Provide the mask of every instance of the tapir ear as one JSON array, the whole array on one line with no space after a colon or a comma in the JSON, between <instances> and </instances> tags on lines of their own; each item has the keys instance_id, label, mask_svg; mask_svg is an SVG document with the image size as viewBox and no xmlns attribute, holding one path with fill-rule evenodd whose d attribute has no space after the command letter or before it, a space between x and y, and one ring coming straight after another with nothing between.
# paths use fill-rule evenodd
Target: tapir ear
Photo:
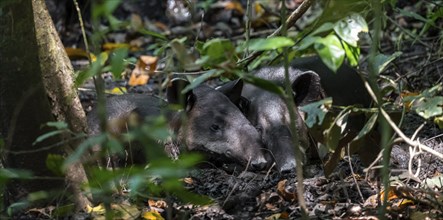
<instances>
[{"instance_id":1,"label":"tapir ear","mask_svg":"<svg viewBox=\"0 0 443 220\"><path fill-rule=\"evenodd\" d=\"M294 93L295 103L296 105L301 106L317 101L324 98L324 92L322 87L320 83L320 78L316 72L310 71L306 71L304 72L300 72L297 76L292 84L292 89Z\"/></svg>"},{"instance_id":2,"label":"tapir ear","mask_svg":"<svg viewBox=\"0 0 443 220\"><path fill-rule=\"evenodd\" d=\"M235 105L239 105L242 100L243 96L242 98L241 94L243 87L243 80L241 79L237 79L237 80L229 82L221 86L216 88L216 89L226 95Z\"/></svg>"},{"instance_id":3,"label":"tapir ear","mask_svg":"<svg viewBox=\"0 0 443 220\"><path fill-rule=\"evenodd\" d=\"M182 91L189 83L187 80L179 78L171 79L170 86L167 87L166 92L168 103L173 104L179 104L186 105L187 99L188 94L183 94L181 93Z\"/></svg>"}]
</instances>

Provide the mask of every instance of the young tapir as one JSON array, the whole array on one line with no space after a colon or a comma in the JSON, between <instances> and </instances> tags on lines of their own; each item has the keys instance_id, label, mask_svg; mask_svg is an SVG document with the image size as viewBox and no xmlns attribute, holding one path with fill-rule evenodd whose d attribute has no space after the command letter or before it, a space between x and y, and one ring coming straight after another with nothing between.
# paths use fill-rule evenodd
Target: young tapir
<instances>
[{"instance_id":1,"label":"young tapir","mask_svg":"<svg viewBox=\"0 0 443 220\"><path fill-rule=\"evenodd\" d=\"M184 145L189 150L194 150L201 151L212 154L220 155L246 166L249 161L251 170L260 170L266 168L268 163L262 151L262 143L258 132L235 105L231 101L240 98L241 89L241 85L223 93L205 85L201 85L195 88L180 98L177 94L181 92L182 80L175 80L169 88L167 92L168 102L157 97L143 94L128 94L109 98L106 103L107 119L110 120L121 117L126 117L131 114L134 113L142 117L153 116L158 116L167 107L168 103L175 104L182 102L185 110L166 115L169 121L170 127L176 134L179 145ZM99 124L96 110L94 109L88 116L88 122L91 136L99 133ZM186 118L185 122L181 123L181 114L185 114Z\"/></svg>"},{"instance_id":2,"label":"young tapir","mask_svg":"<svg viewBox=\"0 0 443 220\"><path fill-rule=\"evenodd\" d=\"M370 102L370 98L364 87L362 82L355 70L348 66L344 65L334 74L318 57L308 57L295 59L289 69L289 75L296 106L302 106L319 100L323 98L327 95L333 98L334 105L345 105L360 104L364 106L368 106ZM295 167L294 143L292 141L289 125L290 125L288 108L284 100L276 94L250 84L245 84L241 95L249 101L237 103L246 116L259 131L265 145L272 155L279 171L283 172L291 170ZM253 73L257 77L271 81L281 86L284 86L284 67L265 67ZM308 132L300 113L297 109L293 109L297 117L297 126L299 134L299 147L303 153L303 159L306 160L305 151L309 146ZM353 122L349 127L355 126L354 130L361 129L364 118L358 117L352 117ZM228 88L241 81L235 81L222 86Z\"/></svg>"},{"instance_id":3,"label":"young tapir","mask_svg":"<svg viewBox=\"0 0 443 220\"><path fill-rule=\"evenodd\" d=\"M263 143L272 155L271 156L276 164L278 170L281 172L289 171L295 168L296 164L295 157L295 144L293 143L290 128L290 120L288 108L283 98L276 94L250 84L244 84L242 92L242 96L248 101L239 105L246 116L256 128L260 132ZM323 92L320 83L320 78L315 72L309 71L301 71L293 68L289 68L289 73L291 85L294 95L294 100L296 105L302 105L319 100L323 98ZM280 86L284 86L284 68L280 67L268 67L260 69L254 73L254 76L271 81ZM299 145L300 149L303 154L303 163L306 159L305 152L309 145L308 132L300 112L296 109L294 109L297 119L297 127L299 134ZM227 88L231 87L233 83L237 84L243 81L235 81L222 86L222 88Z\"/></svg>"}]
</instances>

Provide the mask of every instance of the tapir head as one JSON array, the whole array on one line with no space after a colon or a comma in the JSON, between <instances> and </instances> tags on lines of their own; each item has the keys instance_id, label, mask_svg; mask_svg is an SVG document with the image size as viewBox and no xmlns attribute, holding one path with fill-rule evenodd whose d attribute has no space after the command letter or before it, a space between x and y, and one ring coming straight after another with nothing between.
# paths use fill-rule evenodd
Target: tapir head
<instances>
[{"instance_id":1,"label":"tapir head","mask_svg":"<svg viewBox=\"0 0 443 220\"><path fill-rule=\"evenodd\" d=\"M188 150L196 150L211 154L223 156L245 165L249 162L252 169L257 170L263 169L267 166L267 162L262 151L262 144L260 136L258 132L246 118L233 102L240 98L242 85L238 85L222 92L207 86L201 85L191 90L181 97L185 110L186 118L178 133L180 141L185 144ZM182 89L177 89L179 85L184 83L181 81L173 81L172 85L168 91L168 101L171 103L176 103L180 96L175 95Z\"/></svg>"},{"instance_id":2,"label":"tapir head","mask_svg":"<svg viewBox=\"0 0 443 220\"><path fill-rule=\"evenodd\" d=\"M248 101L240 100L236 103L241 109L250 122L256 127L260 134L262 141L273 157L278 170L282 172L292 170L296 165L294 149L297 146L293 143L290 128L290 120L288 107L283 98L276 94L247 83L243 88L242 96ZM318 100L323 97L323 91L320 84L320 79L318 75L311 71L301 71L289 68L289 72L290 80L296 106L302 106ZM267 67L256 72L255 76L271 81L279 85L283 86L284 80L284 69L280 67ZM297 126L299 141L299 147L303 153L309 146L309 141L306 127L304 123L303 118L297 109L294 109L297 119ZM239 81L223 87L231 87ZM301 159L304 161L305 156Z\"/></svg>"}]
</instances>

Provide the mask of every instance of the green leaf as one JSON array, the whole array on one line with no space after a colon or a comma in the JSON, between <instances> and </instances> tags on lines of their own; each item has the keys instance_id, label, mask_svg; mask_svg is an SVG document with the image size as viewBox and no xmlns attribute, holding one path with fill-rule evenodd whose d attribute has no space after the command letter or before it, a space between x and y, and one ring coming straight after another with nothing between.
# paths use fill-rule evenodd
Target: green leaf
<instances>
[{"instance_id":1,"label":"green leaf","mask_svg":"<svg viewBox=\"0 0 443 220\"><path fill-rule=\"evenodd\" d=\"M104 146L109 152L111 155L115 154L124 155L124 148L120 142L114 138L112 137L111 137L105 142Z\"/></svg>"},{"instance_id":2,"label":"green leaf","mask_svg":"<svg viewBox=\"0 0 443 220\"><path fill-rule=\"evenodd\" d=\"M334 72L336 72L338 68L342 65L345 56L345 52L341 45L340 41L335 35L331 34L324 38L322 38L318 39L314 45L314 47L324 63L329 68Z\"/></svg>"},{"instance_id":3,"label":"green leaf","mask_svg":"<svg viewBox=\"0 0 443 220\"><path fill-rule=\"evenodd\" d=\"M4 168L0 169L0 182L11 179L31 179L33 176L32 172L28 170L24 170L8 168Z\"/></svg>"},{"instance_id":4,"label":"green leaf","mask_svg":"<svg viewBox=\"0 0 443 220\"><path fill-rule=\"evenodd\" d=\"M346 42L353 47L357 47L359 38L358 35L361 32L368 32L368 27L366 22L362 16L358 14L354 13L344 18L336 23L334 27L334 30L340 38Z\"/></svg>"},{"instance_id":5,"label":"green leaf","mask_svg":"<svg viewBox=\"0 0 443 220\"><path fill-rule=\"evenodd\" d=\"M96 4L93 4L93 6L92 15L94 19L99 18L97 17L103 16L105 17L111 15L116 8L120 5L121 1L122 0L113 0L111 1L101 1L100 3L96 2L92 2Z\"/></svg>"},{"instance_id":6,"label":"green leaf","mask_svg":"<svg viewBox=\"0 0 443 220\"><path fill-rule=\"evenodd\" d=\"M217 77L221 75L224 72L221 70L212 69L203 74L195 79L188 85L183 89L182 94L186 94L189 91L193 89L208 79L213 77Z\"/></svg>"},{"instance_id":7,"label":"green leaf","mask_svg":"<svg viewBox=\"0 0 443 220\"><path fill-rule=\"evenodd\" d=\"M398 8L399 9L397 9L400 15L402 15L406 17L410 17L428 24L429 20L418 14L410 10L406 10Z\"/></svg>"},{"instance_id":8,"label":"green leaf","mask_svg":"<svg viewBox=\"0 0 443 220\"><path fill-rule=\"evenodd\" d=\"M68 128L68 126L66 122L62 121L54 121L52 122L48 122L45 124L49 127L54 127L59 130L69 129Z\"/></svg>"},{"instance_id":9,"label":"green leaf","mask_svg":"<svg viewBox=\"0 0 443 220\"><path fill-rule=\"evenodd\" d=\"M196 64L195 62L195 58L189 53L184 44L183 39L182 40L178 39L175 39L170 42L170 46L171 48L174 52L183 69L189 71L195 71L200 69L200 65Z\"/></svg>"},{"instance_id":10,"label":"green leaf","mask_svg":"<svg viewBox=\"0 0 443 220\"><path fill-rule=\"evenodd\" d=\"M342 110L331 125L325 132L326 144L327 148L332 152L334 152L335 151L342 136L343 131L344 132L347 125L347 120L349 115L351 111L350 108L352 107L349 107Z\"/></svg>"},{"instance_id":11,"label":"green leaf","mask_svg":"<svg viewBox=\"0 0 443 220\"><path fill-rule=\"evenodd\" d=\"M434 123L438 125L439 129L443 130L443 116L438 116L440 117L435 117L434 119Z\"/></svg>"},{"instance_id":12,"label":"green leaf","mask_svg":"<svg viewBox=\"0 0 443 220\"><path fill-rule=\"evenodd\" d=\"M63 170L61 169L64 161L64 159L62 155L54 154L49 154L46 159L46 165L48 169L52 171L55 175L59 176L63 176L64 174Z\"/></svg>"},{"instance_id":13,"label":"green leaf","mask_svg":"<svg viewBox=\"0 0 443 220\"><path fill-rule=\"evenodd\" d=\"M167 40L167 38L163 35L159 33L145 29L146 28L142 28L138 30L138 32L144 35L148 35L154 37L155 37L162 40Z\"/></svg>"},{"instance_id":14,"label":"green leaf","mask_svg":"<svg viewBox=\"0 0 443 220\"><path fill-rule=\"evenodd\" d=\"M216 60L222 58L226 58L227 55L231 55L234 51L234 47L231 41L227 39L223 39L218 38L207 41L202 47L203 51L203 55L205 55L209 56L211 60Z\"/></svg>"},{"instance_id":15,"label":"green leaf","mask_svg":"<svg viewBox=\"0 0 443 220\"><path fill-rule=\"evenodd\" d=\"M95 62L92 62L91 67L86 70L79 73L75 80L75 87L79 87L81 85L88 79L94 76L99 76L103 67L103 66L106 61L108 57L105 54L101 53L97 58Z\"/></svg>"},{"instance_id":16,"label":"green leaf","mask_svg":"<svg viewBox=\"0 0 443 220\"><path fill-rule=\"evenodd\" d=\"M365 126L361 129L359 133L351 142L356 141L360 139L371 131L375 124L377 120L378 116L378 112L374 113L373 113L369 120L366 122Z\"/></svg>"},{"instance_id":17,"label":"green leaf","mask_svg":"<svg viewBox=\"0 0 443 220\"><path fill-rule=\"evenodd\" d=\"M111 56L111 60L110 58L111 64L111 71L113 75L114 79L120 79L121 77L121 75L125 68L125 60L124 60L128 55L128 48L119 48L115 50L114 50Z\"/></svg>"},{"instance_id":18,"label":"green leaf","mask_svg":"<svg viewBox=\"0 0 443 220\"><path fill-rule=\"evenodd\" d=\"M38 137L37 138L33 143L33 145L34 145L43 141L46 140L46 139L57 135L66 132L65 130L58 130L54 131L48 132Z\"/></svg>"},{"instance_id":19,"label":"green leaf","mask_svg":"<svg viewBox=\"0 0 443 220\"><path fill-rule=\"evenodd\" d=\"M258 87L281 96L283 96L285 93L283 88L268 80L267 80L250 75L244 75L244 76L243 80L248 83L252 84Z\"/></svg>"},{"instance_id":20,"label":"green leaf","mask_svg":"<svg viewBox=\"0 0 443 220\"><path fill-rule=\"evenodd\" d=\"M298 46L297 50L301 51L306 49L313 45L319 38L320 40L320 37L314 36L316 37L310 36L305 37L301 42L297 44Z\"/></svg>"},{"instance_id":21,"label":"green leaf","mask_svg":"<svg viewBox=\"0 0 443 220\"><path fill-rule=\"evenodd\" d=\"M420 93L419 95L415 96L408 96L403 98L403 102L409 102L418 101L422 101L419 99L424 98L429 98L433 97L437 94L443 90L443 86L441 84L437 84L437 85L427 89Z\"/></svg>"},{"instance_id":22,"label":"green leaf","mask_svg":"<svg viewBox=\"0 0 443 220\"><path fill-rule=\"evenodd\" d=\"M435 97L424 99L422 104L416 108L416 112L422 117L426 119L443 114L443 97L441 96L437 96Z\"/></svg>"},{"instance_id":23,"label":"green leaf","mask_svg":"<svg viewBox=\"0 0 443 220\"><path fill-rule=\"evenodd\" d=\"M325 32L329 32L329 31L333 30L333 29L335 25L336 24L329 22L327 22L323 24L319 27L314 30L310 35L311 36L313 36L319 33Z\"/></svg>"},{"instance_id":24,"label":"green leaf","mask_svg":"<svg viewBox=\"0 0 443 220\"><path fill-rule=\"evenodd\" d=\"M434 96L439 93L443 90L443 87L441 83L439 84L438 84L430 88L423 91L422 93L423 97L425 97L429 98Z\"/></svg>"},{"instance_id":25,"label":"green leaf","mask_svg":"<svg viewBox=\"0 0 443 220\"><path fill-rule=\"evenodd\" d=\"M65 170L67 166L75 162L76 161L80 160L81 157L86 153L88 149L92 148L93 146L103 144L107 137L106 134L100 134L100 135L92 137L89 138L82 142L72 154L67 158L66 159L62 167L63 170Z\"/></svg>"},{"instance_id":26,"label":"green leaf","mask_svg":"<svg viewBox=\"0 0 443 220\"><path fill-rule=\"evenodd\" d=\"M357 66L358 64L358 59L360 55L360 48L358 47L354 47L343 41L342 41L344 49L350 65L353 66Z\"/></svg>"},{"instance_id":27,"label":"green leaf","mask_svg":"<svg viewBox=\"0 0 443 220\"><path fill-rule=\"evenodd\" d=\"M383 72L390 63L402 54L402 52L395 52L395 53L389 56L387 56L383 54L379 54L375 56L374 65L375 69L377 70L377 74L379 74Z\"/></svg>"},{"instance_id":28,"label":"green leaf","mask_svg":"<svg viewBox=\"0 0 443 220\"><path fill-rule=\"evenodd\" d=\"M312 128L315 124L320 125L322 124L325 117L328 111L327 109L332 105L332 99L333 98L329 97L322 100L312 103L306 105L298 108L301 110L307 113L307 117L305 121L306 125L310 128Z\"/></svg>"},{"instance_id":29,"label":"green leaf","mask_svg":"<svg viewBox=\"0 0 443 220\"><path fill-rule=\"evenodd\" d=\"M289 47L295 45L294 41L289 38L285 37L270 37L272 38L260 39L254 39L250 40L248 45L250 50L256 51L273 50L285 47Z\"/></svg>"}]
</instances>

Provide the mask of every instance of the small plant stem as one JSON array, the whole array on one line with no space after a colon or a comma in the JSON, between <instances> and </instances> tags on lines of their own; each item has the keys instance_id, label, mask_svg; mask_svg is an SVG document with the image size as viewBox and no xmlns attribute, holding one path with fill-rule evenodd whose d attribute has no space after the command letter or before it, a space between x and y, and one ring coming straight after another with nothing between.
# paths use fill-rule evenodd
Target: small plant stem
<instances>
[{"instance_id":1,"label":"small plant stem","mask_svg":"<svg viewBox=\"0 0 443 220\"><path fill-rule=\"evenodd\" d=\"M288 67L289 69L288 52L288 48L284 48L283 51L284 60L285 78L285 88L286 92L285 99L287 105L290 118L290 128L292 140L294 147L295 154L296 160L296 165L297 183L296 188L298 201L301 211L302 219L308 219L308 212L305 201L304 196L303 174L302 163L302 153L300 149L300 142L298 134L298 129L296 125L298 120L295 103L290 80L289 79L289 74ZM280 30L282 36L286 36L287 32L287 24L289 19L286 19L286 22L282 22L281 31ZM286 9L285 0L282 0L282 5L281 15L282 21L286 14Z\"/></svg>"},{"instance_id":2,"label":"small plant stem","mask_svg":"<svg viewBox=\"0 0 443 220\"><path fill-rule=\"evenodd\" d=\"M78 14L79 22L81 29L83 39L89 63L91 66L92 61L91 59L89 45L87 40L86 31L85 33L85 28L82 16L81 11L78 4L77 0L73 0L73 2L75 6L77 13Z\"/></svg>"}]
</instances>

